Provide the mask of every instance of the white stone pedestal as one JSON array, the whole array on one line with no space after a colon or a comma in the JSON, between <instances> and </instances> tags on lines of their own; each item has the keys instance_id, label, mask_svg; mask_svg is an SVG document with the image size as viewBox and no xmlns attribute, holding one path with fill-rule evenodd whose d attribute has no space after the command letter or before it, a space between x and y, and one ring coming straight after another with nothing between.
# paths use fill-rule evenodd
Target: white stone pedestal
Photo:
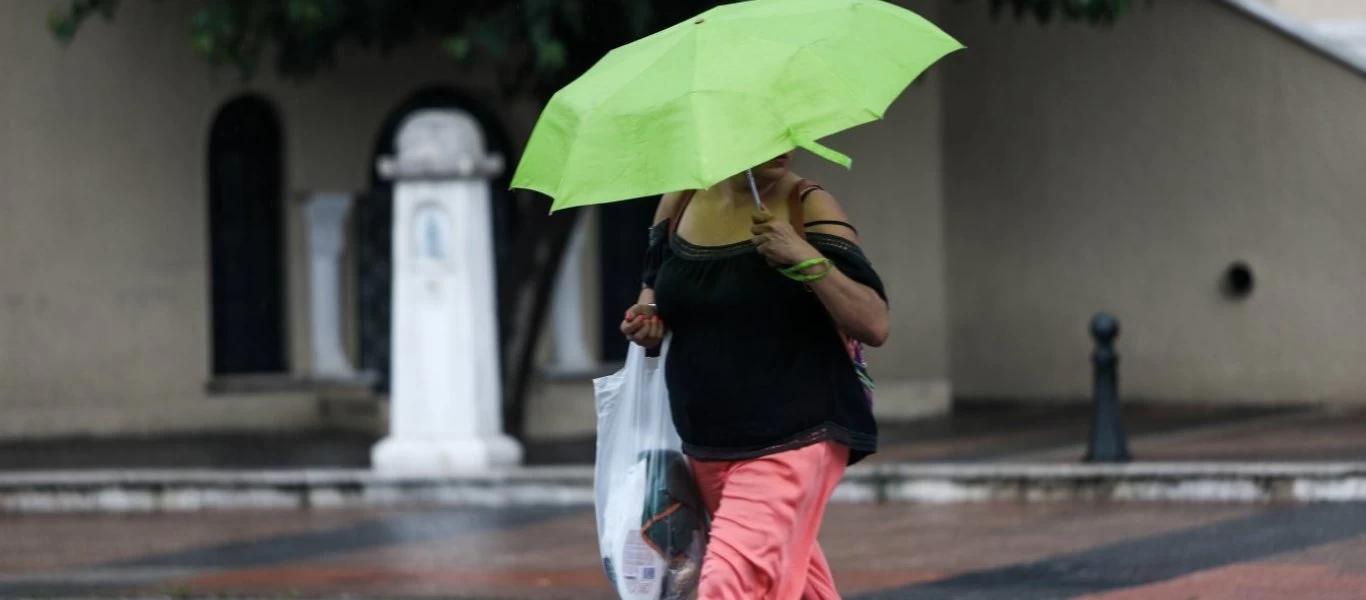
<instances>
[{"instance_id":1,"label":"white stone pedestal","mask_svg":"<svg viewBox=\"0 0 1366 600\"><path fill-rule=\"evenodd\" d=\"M398 158L381 158L380 173L394 180L393 305L390 435L371 451L375 470L416 474L441 474L482 470L520 463L522 451L518 443L501 432L501 386L489 180L502 171L501 157L485 155L483 136L473 118L459 111L421 111L407 118L397 135Z\"/></svg>"},{"instance_id":2,"label":"white stone pedestal","mask_svg":"<svg viewBox=\"0 0 1366 600\"><path fill-rule=\"evenodd\" d=\"M554 288L551 310L551 321L553 341L553 363L545 370L559 374L583 374L595 372L597 364L587 336L585 324L585 290L583 284L585 252L588 241L587 232L590 220L594 214L590 208L582 208L565 251Z\"/></svg>"},{"instance_id":3,"label":"white stone pedestal","mask_svg":"<svg viewBox=\"0 0 1366 600\"><path fill-rule=\"evenodd\" d=\"M340 272L340 258L345 240L345 224L352 202L351 195L340 193L315 193L306 201L304 209L310 253L310 277L312 369L314 377L321 379L354 379L357 373L344 352L341 333Z\"/></svg>"}]
</instances>

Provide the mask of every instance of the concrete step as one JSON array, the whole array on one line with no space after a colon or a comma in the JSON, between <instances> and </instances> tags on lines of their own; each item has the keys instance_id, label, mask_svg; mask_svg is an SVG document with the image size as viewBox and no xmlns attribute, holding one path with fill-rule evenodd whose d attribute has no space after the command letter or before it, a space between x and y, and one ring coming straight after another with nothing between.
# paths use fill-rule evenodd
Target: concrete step
<instances>
[{"instance_id":1,"label":"concrete step","mask_svg":"<svg viewBox=\"0 0 1366 600\"><path fill-rule=\"evenodd\" d=\"M277 471L167 470L14 472L0 474L0 513L89 512L150 512L228 509L297 509L476 506L592 506L592 467L584 466L515 468L479 474L424 477L384 474L366 470L299 470ZM833 501L857 503L912 503L1094 501L1225 502L1275 502L1366 501L1366 463L1140 463L1121 465L997 464L902 464L859 465L849 470Z\"/></svg>"}]
</instances>

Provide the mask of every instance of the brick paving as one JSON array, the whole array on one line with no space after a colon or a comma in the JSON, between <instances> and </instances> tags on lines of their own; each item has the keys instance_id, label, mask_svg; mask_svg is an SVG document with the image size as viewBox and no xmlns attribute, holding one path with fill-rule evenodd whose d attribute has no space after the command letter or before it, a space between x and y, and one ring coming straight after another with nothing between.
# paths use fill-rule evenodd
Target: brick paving
<instances>
[{"instance_id":1,"label":"brick paving","mask_svg":"<svg viewBox=\"0 0 1366 600\"><path fill-rule=\"evenodd\" d=\"M0 597L106 597L161 593L184 597L264 597L612 599L598 562L591 514L585 511L465 510L365 512L295 511L113 516L8 516L0 521ZM987 598L1078 598L1116 600L1181 598L1324 599L1366 598L1366 505L1261 506L1202 504L1011 503L943 505L832 505L822 539L843 594L850 599Z\"/></svg>"},{"instance_id":2,"label":"brick paving","mask_svg":"<svg viewBox=\"0 0 1366 600\"><path fill-rule=\"evenodd\" d=\"M1333 566L1255 563L1235 565L1198 573L1168 581L1115 592L1084 596L1079 600L1149 600L1163 598L1210 600L1270 600L1300 598L1308 600L1361 600L1366 594L1366 577L1341 572Z\"/></svg>"},{"instance_id":3,"label":"brick paving","mask_svg":"<svg viewBox=\"0 0 1366 600\"><path fill-rule=\"evenodd\" d=\"M1276 555L1267 559L1272 562L1287 564L1314 565L1334 564L1338 566L1342 572L1357 575L1366 576L1366 538L1353 538L1341 542L1321 545Z\"/></svg>"},{"instance_id":4,"label":"brick paving","mask_svg":"<svg viewBox=\"0 0 1366 600\"><path fill-rule=\"evenodd\" d=\"M378 514L364 511L260 512L225 511L190 514L138 515L56 515L0 516L0 575L54 570L91 564L108 563L220 544L300 533L333 530L338 527L377 518Z\"/></svg>"},{"instance_id":5,"label":"brick paving","mask_svg":"<svg viewBox=\"0 0 1366 600\"><path fill-rule=\"evenodd\" d=\"M446 510L214 512L146 515L6 515L0 518L0 598L129 596L162 593L180 597L527 598L612 599L598 561L591 514L582 510ZM1097 600L1366 598L1366 504L1267 505L1072 503L832 506L822 539L844 595L856 599L1003 598L1014 600L1077 598ZM1327 412L1300 410L1155 409L1132 406L1125 416L1135 460L1190 460L1289 461L1366 460L1366 410ZM1004 412L968 410L951 418L885 426L887 445L872 461L1015 462L1075 462L1083 451L1089 416L1085 410L1042 408ZM9 455L0 447L0 469Z\"/></svg>"}]
</instances>

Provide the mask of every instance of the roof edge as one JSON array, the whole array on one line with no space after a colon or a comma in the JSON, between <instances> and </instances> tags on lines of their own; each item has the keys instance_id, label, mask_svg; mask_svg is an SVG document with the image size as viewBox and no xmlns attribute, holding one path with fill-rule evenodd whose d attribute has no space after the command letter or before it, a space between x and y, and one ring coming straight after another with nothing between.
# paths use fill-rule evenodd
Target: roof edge
<instances>
[{"instance_id":1,"label":"roof edge","mask_svg":"<svg viewBox=\"0 0 1366 600\"><path fill-rule=\"evenodd\" d=\"M1256 0L1215 0L1220 4L1243 15L1309 49L1353 71L1357 74L1366 77L1366 55L1362 55L1331 41L1315 31L1308 25L1290 18L1279 11Z\"/></svg>"}]
</instances>

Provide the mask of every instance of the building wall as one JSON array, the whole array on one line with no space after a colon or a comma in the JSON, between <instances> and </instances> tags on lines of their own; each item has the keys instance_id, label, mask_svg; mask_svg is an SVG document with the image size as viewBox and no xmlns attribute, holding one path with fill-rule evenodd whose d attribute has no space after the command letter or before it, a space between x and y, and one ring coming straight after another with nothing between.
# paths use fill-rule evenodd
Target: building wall
<instances>
[{"instance_id":1,"label":"building wall","mask_svg":"<svg viewBox=\"0 0 1366 600\"><path fill-rule=\"evenodd\" d=\"M223 102L246 90L261 93L277 104L285 133L290 354L295 375L308 372L306 246L297 198L311 190L360 191L367 186L374 138L387 114L418 88L440 83L482 98L487 77L467 73L434 53L410 51L387 61L367 55L342 57L343 69L299 85L266 78L246 87L230 72L213 73L189 48L187 32L190 4L127 1L112 25L92 20L68 49L59 46L46 30L47 11L65 1L0 2L0 223L0 413L0 438L90 434L136 434L181 431L310 427L318 422L312 394L210 395L205 388L210 379L205 161L210 122ZM534 107L501 106L511 138L520 143L528 134Z\"/></svg>"},{"instance_id":2,"label":"building wall","mask_svg":"<svg viewBox=\"0 0 1366 600\"><path fill-rule=\"evenodd\" d=\"M947 325L942 151L943 74L959 57L951 55L915 82L888 110L883 121L871 123L828 138L821 142L852 157L854 166L847 170L802 151L793 168L827 188L842 204L859 230L862 246L883 277L888 293L892 319L892 334L886 346L869 351L870 368L878 384L875 407L883 418L920 416L945 412L950 398ZM909 0L897 2L954 33L943 21L937 1Z\"/></svg>"},{"instance_id":3,"label":"building wall","mask_svg":"<svg viewBox=\"0 0 1366 600\"><path fill-rule=\"evenodd\" d=\"M1366 276L1353 267L1366 249L1356 225L1366 214L1358 198L1366 186L1366 113L1361 76L1213 0L1156 3L1109 31L988 21L978 3L907 0L907 4L968 44L911 88L880 121L824 140L856 159L849 172L803 153L795 166L839 197L862 232L863 245L887 281L894 322L890 344L871 353L882 417L905 417L944 411L950 396L1062 400L1083 397L1088 388L1086 319L1097 309L1112 309L1124 320L1122 378L1129 396L1177 401L1359 401L1366 391L1366 340L1353 318L1366 295ZM261 93L277 104L285 131L291 360L296 375L308 372L306 250L297 197L309 190L361 190L366 186L374 137L387 113L419 87L444 83L494 104L481 73L467 74L435 54L412 51L387 61L365 55L343 57L344 68L299 85L265 78L242 87L228 71L214 74L186 48L189 6L129 1L113 26L94 20L66 50L54 43L45 27L48 10L64 1L0 2L0 412L0 438L317 426L316 399L309 393L210 394L205 165L210 120L225 101L246 90ZM560 436L592 432L591 387L556 384L533 399L533 430ZM1219 294L1218 277L1233 260L1247 260L1258 278L1248 300L1232 301ZM497 106L514 145L526 140L538 107L519 103ZM1324 18L1355 18L1299 3Z\"/></svg>"},{"instance_id":4,"label":"building wall","mask_svg":"<svg viewBox=\"0 0 1366 600\"><path fill-rule=\"evenodd\" d=\"M953 385L960 396L1048 400L1084 398L1089 384L1087 320L1095 310L1113 310L1121 319L1122 390L1128 397L1176 401L1291 402L1362 402L1366 397L1366 320L1361 319L1366 289L1363 193L1366 189L1366 78L1216 0L1153 3L1107 32L1076 25L1037 26L984 20L980 5L944 3L948 26L969 48L951 68L945 68L946 211ZM1257 288L1247 300L1233 301L1220 294L1220 274L1235 259L1251 263Z\"/></svg>"},{"instance_id":5,"label":"building wall","mask_svg":"<svg viewBox=\"0 0 1366 600\"><path fill-rule=\"evenodd\" d=\"M1294 18L1306 21L1331 20L1366 20L1366 3L1359 0L1261 0L1262 2L1275 8Z\"/></svg>"}]
</instances>

